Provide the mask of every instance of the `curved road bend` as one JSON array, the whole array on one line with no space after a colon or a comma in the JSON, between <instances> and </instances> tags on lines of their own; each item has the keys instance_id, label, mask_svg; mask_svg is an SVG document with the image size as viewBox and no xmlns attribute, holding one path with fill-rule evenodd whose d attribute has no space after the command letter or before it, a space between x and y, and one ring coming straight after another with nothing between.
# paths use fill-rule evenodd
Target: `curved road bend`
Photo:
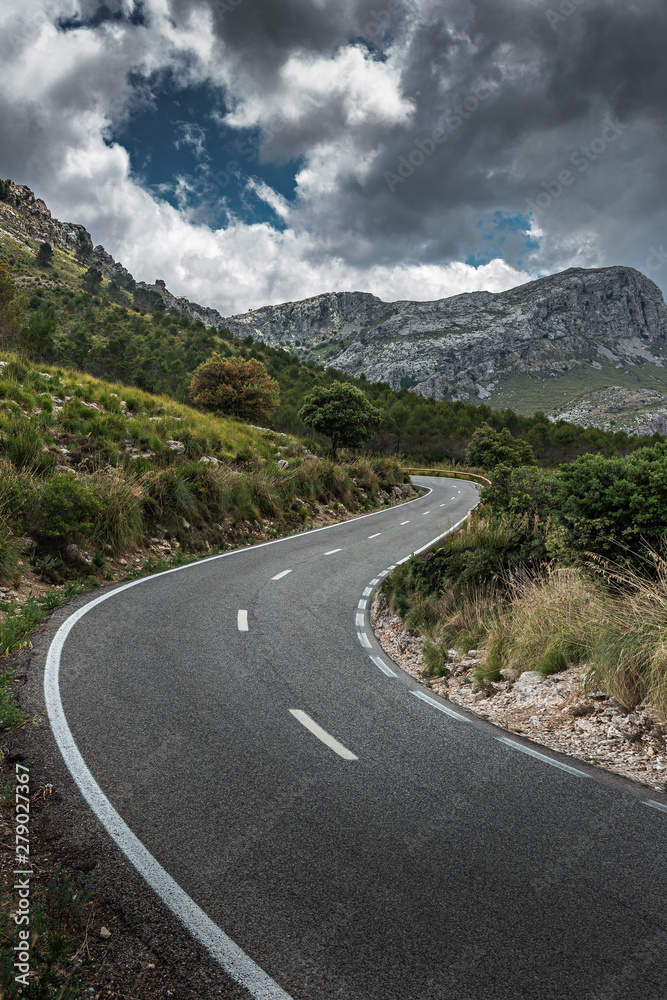
<instances>
[{"instance_id":1,"label":"curved road bend","mask_svg":"<svg viewBox=\"0 0 667 1000\"><path fill-rule=\"evenodd\" d=\"M578 765L572 772L548 763L567 760L546 752L542 760L519 751L521 737L500 743L501 731L476 720L454 718L414 695L415 683L400 671L392 678L376 666L358 640L355 617L363 592L381 571L433 539L465 515L478 497L472 484L436 478L415 480L432 491L408 505L149 578L96 606L75 625L65 643L61 663L61 698L75 741L96 780L127 824L186 893L294 1000L581 1000L664 1000L667 955L666 864L667 807L646 807L646 789ZM314 723L333 739L328 743L311 731Z\"/></svg>"}]
</instances>

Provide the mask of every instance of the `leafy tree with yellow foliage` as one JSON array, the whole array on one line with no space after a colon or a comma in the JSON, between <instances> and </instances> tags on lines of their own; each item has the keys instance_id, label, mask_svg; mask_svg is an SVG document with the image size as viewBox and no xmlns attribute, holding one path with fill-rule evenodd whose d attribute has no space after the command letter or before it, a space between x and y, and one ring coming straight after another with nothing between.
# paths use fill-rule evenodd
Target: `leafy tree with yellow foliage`
<instances>
[{"instance_id":1,"label":"leafy tree with yellow foliage","mask_svg":"<svg viewBox=\"0 0 667 1000\"><path fill-rule=\"evenodd\" d=\"M270 377L264 364L254 358L233 357L225 359L215 353L195 370L189 390L190 397L196 405L204 409L220 412L247 422L268 419L276 410L279 400L279 387L277 381Z\"/></svg>"}]
</instances>

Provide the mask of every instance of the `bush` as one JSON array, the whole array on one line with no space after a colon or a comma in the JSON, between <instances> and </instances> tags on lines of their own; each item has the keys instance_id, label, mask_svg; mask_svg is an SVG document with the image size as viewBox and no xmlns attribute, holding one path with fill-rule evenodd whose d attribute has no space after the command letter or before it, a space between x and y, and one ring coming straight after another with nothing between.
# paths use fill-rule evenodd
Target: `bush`
<instances>
[{"instance_id":1,"label":"bush","mask_svg":"<svg viewBox=\"0 0 667 1000\"><path fill-rule=\"evenodd\" d=\"M423 596L442 594L445 589L454 591L465 588L503 585L511 572L519 567L537 567L548 557L546 544L548 525L529 515L515 516L505 515L500 517L473 519L460 531L447 536L440 547L420 557L413 556L392 575L392 579L402 577L407 588Z\"/></svg>"},{"instance_id":2,"label":"bush","mask_svg":"<svg viewBox=\"0 0 667 1000\"><path fill-rule=\"evenodd\" d=\"M569 465L560 466L556 474L557 498L560 509L559 522L562 527L560 542L563 555L579 557L580 562L586 551L618 558L624 556L632 558L632 552L639 553L644 545L658 547L667 535L667 443L661 442L652 447L641 449L624 458L605 458L599 455L582 456Z\"/></svg>"},{"instance_id":3,"label":"bush","mask_svg":"<svg viewBox=\"0 0 667 1000\"><path fill-rule=\"evenodd\" d=\"M18 547L6 521L0 518L0 581L5 582L13 582L17 574L18 568Z\"/></svg>"},{"instance_id":4,"label":"bush","mask_svg":"<svg viewBox=\"0 0 667 1000\"><path fill-rule=\"evenodd\" d=\"M144 532L144 510L146 499L144 484L139 477L129 474L124 478L118 470L113 476L99 477L96 483L96 493L101 505L100 516L96 526L94 536L96 541L110 545L113 552L121 552L132 548L139 543Z\"/></svg>"},{"instance_id":5,"label":"bush","mask_svg":"<svg viewBox=\"0 0 667 1000\"><path fill-rule=\"evenodd\" d=\"M531 446L526 441L513 437L507 427L498 432L485 423L474 432L466 451L466 461L469 466L478 467L491 471L501 464L511 467L516 467L535 464L535 457Z\"/></svg>"},{"instance_id":6,"label":"bush","mask_svg":"<svg viewBox=\"0 0 667 1000\"><path fill-rule=\"evenodd\" d=\"M103 509L102 504L96 493L95 484L89 480L69 473L54 474L43 486L40 492L38 529L44 537L56 539L62 545L72 542L82 542L89 541L98 524Z\"/></svg>"},{"instance_id":7,"label":"bush","mask_svg":"<svg viewBox=\"0 0 667 1000\"><path fill-rule=\"evenodd\" d=\"M0 434L0 452L17 468L30 468L34 471L43 471L52 467L54 463L54 456L43 450L43 440L36 423L30 421L22 415L14 414L4 423L3 430Z\"/></svg>"},{"instance_id":8,"label":"bush","mask_svg":"<svg viewBox=\"0 0 667 1000\"><path fill-rule=\"evenodd\" d=\"M501 464L494 469L492 483L484 487L481 494L482 508L491 514L538 515L542 520L551 517L558 512L558 482L552 474L534 466L513 467Z\"/></svg>"}]
</instances>

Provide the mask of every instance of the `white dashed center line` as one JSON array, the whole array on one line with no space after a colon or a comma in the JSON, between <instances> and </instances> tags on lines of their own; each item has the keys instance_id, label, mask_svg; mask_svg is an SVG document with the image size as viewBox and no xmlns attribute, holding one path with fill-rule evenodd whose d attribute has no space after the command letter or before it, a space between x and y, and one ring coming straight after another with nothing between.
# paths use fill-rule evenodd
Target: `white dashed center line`
<instances>
[{"instance_id":1,"label":"white dashed center line","mask_svg":"<svg viewBox=\"0 0 667 1000\"><path fill-rule=\"evenodd\" d=\"M248 631L248 614L247 610L238 610L237 620L238 630L241 631Z\"/></svg>"},{"instance_id":2,"label":"white dashed center line","mask_svg":"<svg viewBox=\"0 0 667 1000\"><path fill-rule=\"evenodd\" d=\"M373 663L387 676L392 677L397 677L396 673L389 668L380 657L371 655L370 658Z\"/></svg>"},{"instance_id":3,"label":"white dashed center line","mask_svg":"<svg viewBox=\"0 0 667 1000\"><path fill-rule=\"evenodd\" d=\"M667 805L661 803L654 800L644 800L643 804L667 813Z\"/></svg>"},{"instance_id":4,"label":"white dashed center line","mask_svg":"<svg viewBox=\"0 0 667 1000\"><path fill-rule=\"evenodd\" d=\"M590 775L575 768L547 756L536 751L531 748L521 745L506 737L495 737L496 740L512 748L543 762L581 778L589 778Z\"/></svg>"},{"instance_id":5,"label":"white dashed center line","mask_svg":"<svg viewBox=\"0 0 667 1000\"><path fill-rule=\"evenodd\" d=\"M451 709L447 706L430 697L421 691L413 691L411 693L425 703L454 719L458 721L467 723L469 721L466 717Z\"/></svg>"},{"instance_id":6,"label":"white dashed center line","mask_svg":"<svg viewBox=\"0 0 667 1000\"><path fill-rule=\"evenodd\" d=\"M379 536L381 533L382 532L378 532L374 534L373 534L370 536L367 537L370 539L372 539Z\"/></svg>"},{"instance_id":7,"label":"white dashed center line","mask_svg":"<svg viewBox=\"0 0 667 1000\"><path fill-rule=\"evenodd\" d=\"M406 524L410 523L410 520L406 520L406 521L400 523L400 526L406 525Z\"/></svg>"},{"instance_id":8,"label":"white dashed center line","mask_svg":"<svg viewBox=\"0 0 667 1000\"><path fill-rule=\"evenodd\" d=\"M274 581L282 579L284 577L292 572L292 570L291 569L287 569L277 574L271 578Z\"/></svg>"},{"instance_id":9,"label":"white dashed center line","mask_svg":"<svg viewBox=\"0 0 667 1000\"><path fill-rule=\"evenodd\" d=\"M336 548L336 549L325 552L324 555L328 556L336 553L342 551L342 549L340 548Z\"/></svg>"},{"instance_id":10,"label":"white dashed center line","mask_svg":"<svg viewBox=\"0 0 667 1000\"><path fill-rule=\"evenodd\" d=\"M344 759L350 761L358 760L358 757L349 750L328 733L304 712L300 710L290 709L290 713L307 729L337 754Z\"/></svg>"},{"instance_id":11,"label":"white dashed center line","mask_svg":"<svg viewBox=\"0 0 667 1000\"><path fill-rule=\"evenodd\" d=\"M430 514L431 511L426 511L425 513L424 511L422 516L427 516L425 515Z\"/></svg>"}]
</instances>

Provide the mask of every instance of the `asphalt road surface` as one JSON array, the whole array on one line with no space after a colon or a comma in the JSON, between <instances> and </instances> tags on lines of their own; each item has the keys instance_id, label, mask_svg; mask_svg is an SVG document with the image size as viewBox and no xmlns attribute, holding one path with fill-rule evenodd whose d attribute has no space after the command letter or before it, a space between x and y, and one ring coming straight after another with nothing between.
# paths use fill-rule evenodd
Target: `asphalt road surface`
<instances>
[{"instance_id":1,"label":"asphalt road surface","mask_svg":"<svg viewBox=\"0 0 667 1000\"><path fill-rule=\"evenodd\" d=\"M256 997L290 997L294 1000L579 1000L665 999L667 956L666 864L667 806L647 805L648 790L555 754L529 755L532 745L449 707L398 670L374 642L364 607L383 572L463 518L478 496L472 484L446 479L415 479L432 491L408 505L194 564L118 590L80 616L63 642L60 667L62 706L78 751L110 804L167 876L165 895L173 878L199 915L202 911L238 948L239 977ZM267 976L244 973L245 956ZM66 760L77 752L60 734Z\"/></svg>"}]
</instances>

